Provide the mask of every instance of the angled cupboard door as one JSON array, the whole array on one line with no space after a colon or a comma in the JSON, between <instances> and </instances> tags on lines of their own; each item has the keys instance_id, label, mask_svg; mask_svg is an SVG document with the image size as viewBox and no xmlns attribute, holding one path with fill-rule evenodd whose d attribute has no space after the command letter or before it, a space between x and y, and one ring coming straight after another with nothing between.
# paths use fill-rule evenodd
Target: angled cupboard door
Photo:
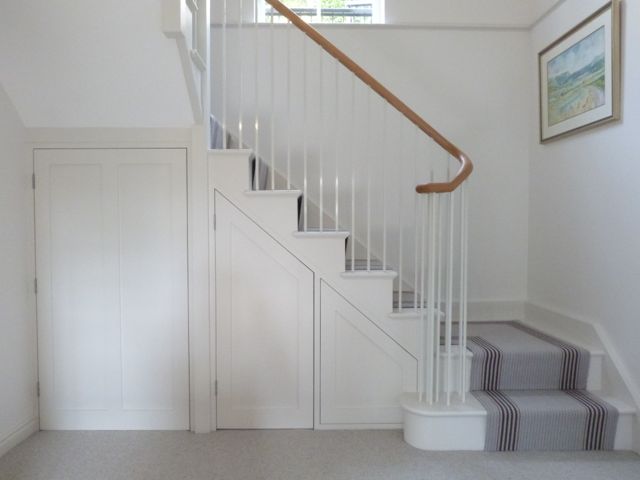
<instances>
[{"instance_id":1,"label":"angled cupboard door","mask_svg":"<svg viewBox=\"0 0 640 480\"><path fill-rule=\"evenodd\" d=\"M41 428L46 429L189 429L186 177L186 151L182 149L57 150L35 150L36 191L36 220Z\"/></svg>"},{"instance_id":2,"label":"angled cupboard door","mask_svg":"<svg viewBox=\"0 0 640 480\"><path fill-rule=\"evenodd\" d=\"M218 393L217 400L218 429L313 428L313 274L308 268L220 195L216 193L216 316Z\"/></svg>"}]
</instances>

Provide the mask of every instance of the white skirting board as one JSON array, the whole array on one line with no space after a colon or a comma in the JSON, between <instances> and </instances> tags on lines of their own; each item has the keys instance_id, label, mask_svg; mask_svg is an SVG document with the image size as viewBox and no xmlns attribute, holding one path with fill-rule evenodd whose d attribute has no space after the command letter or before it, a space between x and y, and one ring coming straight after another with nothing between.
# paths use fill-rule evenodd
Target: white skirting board
<instances>
[{"instance_id":1,"label":"white skirting board","mask_svg":"<svg viewBox=\"0 0 640 480\"><path fill-rule=\"evenodd\" d=\"M19 427L5 438L0 440L0 457L4 456L8 452L15 447L24 441L39 430L39 422L38 418L34 417Z\"/></svg>"}]
</instances>

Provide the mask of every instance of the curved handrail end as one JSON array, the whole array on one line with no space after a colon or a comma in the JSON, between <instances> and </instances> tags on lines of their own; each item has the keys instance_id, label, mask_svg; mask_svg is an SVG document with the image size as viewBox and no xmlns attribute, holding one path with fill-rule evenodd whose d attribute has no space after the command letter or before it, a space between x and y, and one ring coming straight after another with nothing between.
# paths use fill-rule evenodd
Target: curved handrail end
<instances>
[{"instance_id":1,"label":"curved handrail end","mask_svg":"<svg viewBox=\"0 0 640 480\"><path fill-rule=\"evenodd\" d=\"M471 161L464 153L460 152L457 158L461 165L459 170L454 178L450 182L434 183L423 184L416 187L416 192L419 194L442 193L450 193L454 191L470 176L474 169L473 163Z\"/></svg>"}]
</instances>

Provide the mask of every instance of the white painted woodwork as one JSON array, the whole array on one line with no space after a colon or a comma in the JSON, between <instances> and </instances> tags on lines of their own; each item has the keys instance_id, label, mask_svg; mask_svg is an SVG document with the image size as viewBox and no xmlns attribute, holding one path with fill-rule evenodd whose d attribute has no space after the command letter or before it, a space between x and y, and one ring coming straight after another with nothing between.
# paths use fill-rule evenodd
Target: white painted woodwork
<instances>
[{"instance_id":1,"label":"white painted woodwork","mask_svg":"<svg viewBox=\"0 0 640 480\"><path fill-rule=\"evenodd\" d=\"M216 193L216 310L218 394L217 399L217 426L222 429L249 428L313 428L313 359L314 299L313 272L221 195Z\"/></svg>"},{"instance_id":2,"label":"white painted woodwork","mask_svg":"<svg viewBox=\"0 0 640 480\"><path fill-rule=\"evenodd\" d=\"M38 299L41 429L189 429L189 409L186 154L184 149L44 149L35 151Z\"/></svg>"},{"instance_id":3,"label":"white painted woodwork","mask_svg":"<svg viewBox=\"0 0 640 480\"><path fill-rule=\"evenodd\" d=\"M402 423L402 412L399 402L400 393L415 391L417 376L417 360L336 292L331 286L321 282L321 421L322 425L337 424L380 426L394 426Z\"/></svg>"},{"instance_id":4,"label":"white painted woodwork","mask_svg":"<svg viewBox=\"0 0 640 480\"><path fill-rule=\"evenodd\" d=\"M405 441L416 448L431 451L483 451L485 444L486 420L486 410L471 394L464 404L457 402L447 406L443 401L430 406L418 400L417 394L404 394L401 400L404 416L403 428Z\"/></svg>"},{"instance_id":5,"label":"white painted woodwork","mask_svg":"<svg viewBox=\"0 0 640 480\"><path fill-rule=\"evenodd\" d=\"M416 394L403 394L401 400L404 416L403 432L405 441L416 448L429 451L483 451L485 446L487 413L484 408L473 395L468 395L466 403L455 402L448 406L441 402L430 406L418 401ZM636 408L616 398L604 397L604 399L618 409L619 415L614 444L614 450L632 450L634 446L633 430L636 414Z\"/></svg>"},{"instance_id":6,"label":"white painted woodwork","mask_svg":"<svg viewBox=\"0 0 640 480\"><path fill-rule=\"evenodd\" d=\"M294 231L297 227L297 219L299 191L264 191L258 192L246 191L249 187L249 161L250 151L246 150L209 151L211 186L220 192L249 217L312 270L316 275L329 283L404 348L413 354L416 350L416 322L404 322L393 319L389 315L392 311L393 277L395 273L388 271L382 276L376 272L367 273L345 274L345 253L343 235L336 237L331 236L322 244L313 240L314 234L301 234Z\"/></svg>"},{"instance_id":7,"label":"white painted woodwork","mask_svg":"<svg viewBox=\"0 0 640 480\"><path fill-rule=\"evenodd\" d=\"M36 392L37 370L35 296L33 290L34 264L33 211L33 192L31 188L31 163L27 158L25 144L28 134L12 102L0 84L0 176L0 383L0 457L31 434L37 430L37 401Z\"/></svg>"},{"instance_id":8,"label":"white painted woodwork","mask_svg":"<svg viewBox=\"0 0 640 480\"><path fill-rule=\"evenodd\" d=\"M192 0L163 0L162 23L163 32L167 37L175 40L178 50L195 122L200 124L204 122L205 118L206 77L208 68L205 58L207 57L208 27L207 19L209 2Z\"/></svg>"}]
</instances>

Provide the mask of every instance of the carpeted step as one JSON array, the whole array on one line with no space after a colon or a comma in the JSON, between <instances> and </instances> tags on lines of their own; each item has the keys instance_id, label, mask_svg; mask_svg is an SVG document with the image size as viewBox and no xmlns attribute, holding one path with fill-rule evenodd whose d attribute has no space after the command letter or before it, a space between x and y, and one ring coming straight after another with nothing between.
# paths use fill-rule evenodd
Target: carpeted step
<instances>
[{"instance_id":1,"label":"carpeted step","mask_svg":"<svg viewBox=\"0 0 640 480\"><path fill-rule=\"evenodd\" d=\"M353 268L356 271L365 271L369 269L369 266L372 271L382 271L383 269L382 261L372 258L370 262L366 259L356 259ZM345 271L352 271L352 263L353 263L351 259L347 259L345 265Z\"/></svg>"},{"instance_id":2,"label":"carpeted step","mask_svg":"<svg viewBox=\"0 0 640 480\"><path fill-rule=\"evenodd\" d=\"M419 299L416 299L416 292L408 290L403 290L402 295L402 309L405 310L413 309L420 306L419 303ZM393 305L394 309L398 309L400 306L400 291L393 291ZM426 307L426 300L425 305Z\"/></svg>"},{"instance_id":3,"label":"carpeted step","mask_svg":"<svg viewBox=\"0 0 640 480\"><path fill-rule=\"evenodd\" d=\"M269 186L269 171L270 167L264 160L260 159L259 166L260 164L259 175L260 173L259 184L259 190L266 190ZM256 189L256 158L254 154L250 159L250 173L251 189Z\"/></svg>"},{"instance_id":4,"label":"carpeted step","mask_svg":"<svg viewBox=\"0 0 640 480\"><path fill-rule=\"evenodd\" d=\"M546 390L526 391L516 390L512 391L477 391L472 393L487 411L485 451L522 451L531 450L542 451L563 450L567 451L586 450L613 450L619 413L616 408L591 393L581 390L554 391Z\"/></svg>"},{"instance_id":5,"label":"carpeted step","mask_svg":"<svg viewBox=\"0 0 640 480\"><path fill-rule=\"evenodd\" d=\"M590 355L588 351L532 329L516 321L495 323L470 323L468 331L468 347L474 355L471 372L471 390L577 390L586 389Z\"/></svg>"}]
</instances>

